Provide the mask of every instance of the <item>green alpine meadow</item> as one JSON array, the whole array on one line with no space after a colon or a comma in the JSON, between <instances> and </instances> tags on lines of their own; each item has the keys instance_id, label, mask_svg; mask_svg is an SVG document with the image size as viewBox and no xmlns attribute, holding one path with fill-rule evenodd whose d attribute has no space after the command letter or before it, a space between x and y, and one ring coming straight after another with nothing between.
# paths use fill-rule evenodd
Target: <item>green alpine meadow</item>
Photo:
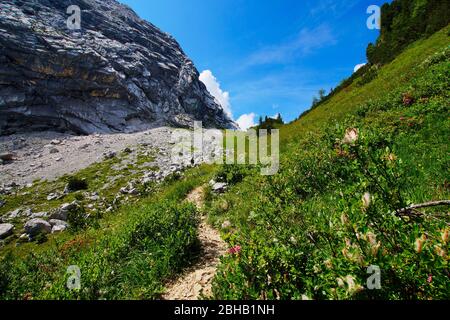
<instances>
[{"instance_id":1,"label":"green alpine meadow","mask_svg":"<svg viewBox=\"0 0 450 320\"><path fill-rule=\"evenodd\" d=\"M66 28L68 0L54 4L41 0L2 2L0 47L0 176L0 300L407 300L450 300L449 238L450 224L450 2L442 0L394 0L380 5L379 33L375 41L365 44L367 62L329 91L321 90L306 109L294 109L295 117L281 111L273 118L256 109L253 115L260 119L244 129L212 91L205 78L217 80L211 73L199 73L174 38L137 16L131 8L113 0L73 0L80 8L80 30ZM232 152L243 146L245 160L252 159L252 151L268 150L273 157L279 150L278 171L263 175L264 162L197 161L195 143L175 150L177 156L189 155L180 164L174 160L175 132L187 132L194 120L203 122L203 131L215 127L219 138L211 140L226 148L228 134L239 128L257 135L233 139ZM300 59L322 45L312 45L298 56L291 52L299 48L285 43L276 53L253 56L248 68L271 59ZM265 137L266 149L251 143ZM248 100L241 97L231 100L233 107ZM204 155L213 153L213 144L208 144ZM216 91L225 99L229 94L218 87ZM182 44L195 52L185 39ZM303 31L299 43L306 44ZM278 150L270 142L280 142Z\"/></svg>"}]
</instances>

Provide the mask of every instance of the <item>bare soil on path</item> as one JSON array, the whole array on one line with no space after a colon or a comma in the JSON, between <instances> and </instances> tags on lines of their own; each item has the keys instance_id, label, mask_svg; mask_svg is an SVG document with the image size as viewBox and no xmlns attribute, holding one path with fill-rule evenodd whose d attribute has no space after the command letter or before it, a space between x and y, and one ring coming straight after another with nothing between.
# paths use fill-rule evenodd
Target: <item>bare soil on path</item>
<instances>
[{"instance_id":1,"label":"bare soil on path","mask_svg":"<svg viewBox=\"0 0 450 320\"><path fill-rule=\"evenodd\" d=\"M222 240L218 231L210 226L206 221L206 216L202 216L198 231L201 244L201 255L197 262L186 270L179 278L169 283L166 292L162 297L165 300L198 300L201 296L206 297L211 296L212 292L211 287L212 281L217 269L221 256L225 254L227 247L226 242ZM187 196L187 201L194 203L199 209L203 206L204 192L204 187L198 187Z\"/></svg>"}]
</instances>

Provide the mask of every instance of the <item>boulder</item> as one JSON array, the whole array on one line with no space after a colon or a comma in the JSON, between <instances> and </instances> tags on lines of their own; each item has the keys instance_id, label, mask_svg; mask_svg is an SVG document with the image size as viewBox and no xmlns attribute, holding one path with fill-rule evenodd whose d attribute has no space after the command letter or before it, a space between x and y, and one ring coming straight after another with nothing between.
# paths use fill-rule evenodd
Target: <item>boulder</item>
<instances>
[{"instance_id":1,"label":"boulder","mask_svg":"<svg viewBox=\"0 0 450 320\"><path fill-rule=\"evenodd\" d=\"M42 219L38 218L34 218L26 222L24 226L25 231L29 236L33 237L39 234L46 234L51 232L52 230L50 223Z\"/></svg>"},{"instance_id":2,"label":"boulder","mask_svg":"<svg viewBox=\"0 0 450 320\"><path fill-rule=\"evenodd\" d=\"M138 189L134 188L130 189L130 191L129 189L128 194L135 195L139 195L140 193Z\"/></svg>"},{"instance_id":3,"label":"boulder","mask_svg":"<svg viewBox=\"0 0 450 320\"><path fill-rule=\"evenodd\" d=\"M61 144L61 140L55 139L54 138L51 142L52 145L57 145Z\"/></svg>"},{"instance_id":4,"label":"boulder","mask_svg":"<svg viewBox=\"0 0 450 320\"><path fill-rule=\"evenodd\" d=\"M50 219L49 222L51 226L59 225L63 225L68 226L68 223L66 221L55 219Z\"/></svg>"},{"instance_id":5,"label":"boulder","mask_svg":"<svg viewBox=\"0 0 450 320\"><path fill-rule=\"evenodd\" d=\"M60 209L57 209L50 214L49 219L53 219L66 221L67 219L67 213L69 212L63 211L59 208Z\"/></svg>"},{"instance_id":6,"label":"boulder","mask_svg":"<svg viewBox=\"0 0 450 320\"><path fill-rule=\"evenodd\" d=\"M212 191L216 193L224 193L226 190L228 185L226 184L228 183L219 182L215 182L211 187Z\"/></svg>"},{"instance_id":7,"label":"boulder","mask_svg":"<svg viewBox=\"0 0 450 320\"><path fill-rule=\"evenodd\" d=\"M18 218L22 215L23 211L23 209L19 209L21 208L17 209L16 209L6 214L5 216L7 220L12 220Z\"/></svg>"},{"instance_id":8,"label":"boulder","mask_svg":"<svg viewBox=\"0 0 450 320\"><path fill-rule=\"evenodd\" d=\"M20 235L18 241L21 242L27 242L31 241L31 239L29 235L25 233L24 233Z\"/></svg>"},{"instance_id":9,"label":"boulder","mask_svg":"<svg viewBox=\"0 0 450 320\"><path fill-rule=\"evenodd\" d=\"M38 218L43 218L48 216L48 212L38 212L36 213L32 213L30 216L31 219Z\"/></svg>"},{"instance_id":10,"label":"boulder","mask_svg":"<svg viewBox=\"0 0 450 320\"><path fill-rule=\"evenodd\" d=\"M66 203L64 204L59 208L53 212L51 214L49 218L58 220L67 221L68 213L73 210L76 210L79 206L78 202L76 201L71 202L73 203Z\"/></svg>"},{"instance_id":11,"label":"boulder","mask_svg":"<svg viewBox=\"0 0 450 320\"><path fill-rule=\"evenodd\" d=\"M63 225L59 224L61 225L54 225L51 230L52 235L53 233L57 233L62 232L66 230L68 226L67 225Z\"/></svg>"},{"instance_id":12,"label":"boulder","mask_svg":"<svg viewBox=\"0 0 450 320\"><path fill-rule=\"evenodd\" d=\"M51 233L55 233L65 231L69 226L69 224L65 221L54 219L52 219L48 221L52 227Z\"/></svg>"},{"instance_id":13,"label":"boulder","mask_svg":"<svg viewBox=\"0 0 450 320\"><path fill-rule=\"evenodd\" d=\"M148 184L149 184L155 180L150 177L143 177L141 180L141 184L145 185Z\"/></svg>"},{"instance_id":14,"label":"boulder","mask_svg":"<svg viewBox=\"0 0 450 320\"><path fill-rule=\"evenodd\" d=\"M139 192L134 183L135 183L135 180L131 181L133 182L128 183L126 187L123 187L119 189L120 193L125 194L138 195L139 193Z\"/></svg>"},{"instance_id":15,"label":"boulder","mask_svg":"<svg viewBox=\"0 0 450 320\"><path fill-rule=\"evenodd\" d=\"M4 224L0 224L0 239L3 239L9 236L13 233L14 225L13 225L9 223L2 223Z\"/></svg>"},{"instance_id":16,"label":"boulder","mask_svg":"<svg viewBox=\"0 0 450 320\"><path fill-rule=\"evenodd\" d=\"M14 160L14 154L9 152L2 152L4 153L0 153L0 159L3 161L10 161Z\"/></svg>"},{"instance_id":17,"label":"boulder","mask_svg":"<svg viewBox=\"0 0 450 320\"><path fill-rule=\"evenodd\" d=\"M109 152L106 152L103 154L105 159L111 159L115 157L116 157L116 152L112 151L107 151Z\"/></svg>"},{"instance_id":18,"label":"boulder","mask_svg":"<svg viewBox=\"0 0 450 320\"><path fill-rule=\"evenodd\" d=\"M57 193L50 193L47 197L47 201L50 201L58 199L62 196L61 195Z\"/></svg>"},{"instance_id":19,"label":"boulder","mask_svg":"<svg viewBox=\"0 0 450 320\"><path fill-rule=\"evenodd\" d=\"M110 206L111 207L109 207L104 211L107 213L111 212L115 209L114 208Z\"/></svg>"},{"instance_id":20,"label":"boulder","mask_svg":"<svg viewBox=\"0 0 450 320\"><path fill-rule=\"evenodd\" d=\"M100 198L99 194L96 192L93 193L89 195L88 196L89 200L94 201L98 201Z\"/></svg>"}]
</instances>

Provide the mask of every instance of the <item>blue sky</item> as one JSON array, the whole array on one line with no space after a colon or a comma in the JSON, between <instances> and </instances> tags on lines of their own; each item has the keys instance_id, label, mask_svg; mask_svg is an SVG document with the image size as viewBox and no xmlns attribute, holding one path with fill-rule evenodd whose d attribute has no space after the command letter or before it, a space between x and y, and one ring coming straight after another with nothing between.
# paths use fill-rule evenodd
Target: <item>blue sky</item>
<instances>
[{"instance_id":1,"label":"blue sky","mask_svg":"<svg viewBox=\"0 0 450 320\"><path fill-rule=\"evenodd\" d=\"M255 122L258 116L273 115L280 112L285 120L291 120L310 107L312 99L320 88L329 89L338 85L340 81L352 74L355 65L366 62L365 51L367 44L377 38L379 30L369 30L365 24L369 16L366 12L369 5L381 5L386 0L274 0L270 1L250 0L120 0L136 10L137 14L175 37L185 52L194 62L199 72L210 70L202 75L204 81L214 82L208 87L216 85L215 95L222 95L221 103L229 105L234 119L238 119L242 114L255 115ZM216 81L221 86L218 90Z\"/></svg>"}]
</instances>

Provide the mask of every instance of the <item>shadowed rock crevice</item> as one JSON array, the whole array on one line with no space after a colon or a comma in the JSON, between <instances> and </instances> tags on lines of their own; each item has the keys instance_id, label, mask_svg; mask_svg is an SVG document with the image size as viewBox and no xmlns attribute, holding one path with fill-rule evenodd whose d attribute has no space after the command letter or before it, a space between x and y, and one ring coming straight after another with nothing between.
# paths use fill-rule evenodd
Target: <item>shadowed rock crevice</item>
<instances>
[{"instance_id":1,"label":"shadowed rock crevice","mask_svg":"<svg viewBox=\"0 0 450 320\"><path fill-rule=\"evenodd\" d=\"M151 24L139 18L131 9L112 0L62 0L58 1L38 0L4 2L0 14L0 134L9 134L24 131L39 131L49 129L87 134L98 132L135 132L162 125L190 126L194 120L202 120L207 127L232 128L236 125L227 117L222 108L208 92L204 84L199 81L198 71L174 39ZM65 12L70 5L78 5L81 10L81 30L72 31L67 28L66 22L69 15Z\"/></svg>"}]
</instances>

